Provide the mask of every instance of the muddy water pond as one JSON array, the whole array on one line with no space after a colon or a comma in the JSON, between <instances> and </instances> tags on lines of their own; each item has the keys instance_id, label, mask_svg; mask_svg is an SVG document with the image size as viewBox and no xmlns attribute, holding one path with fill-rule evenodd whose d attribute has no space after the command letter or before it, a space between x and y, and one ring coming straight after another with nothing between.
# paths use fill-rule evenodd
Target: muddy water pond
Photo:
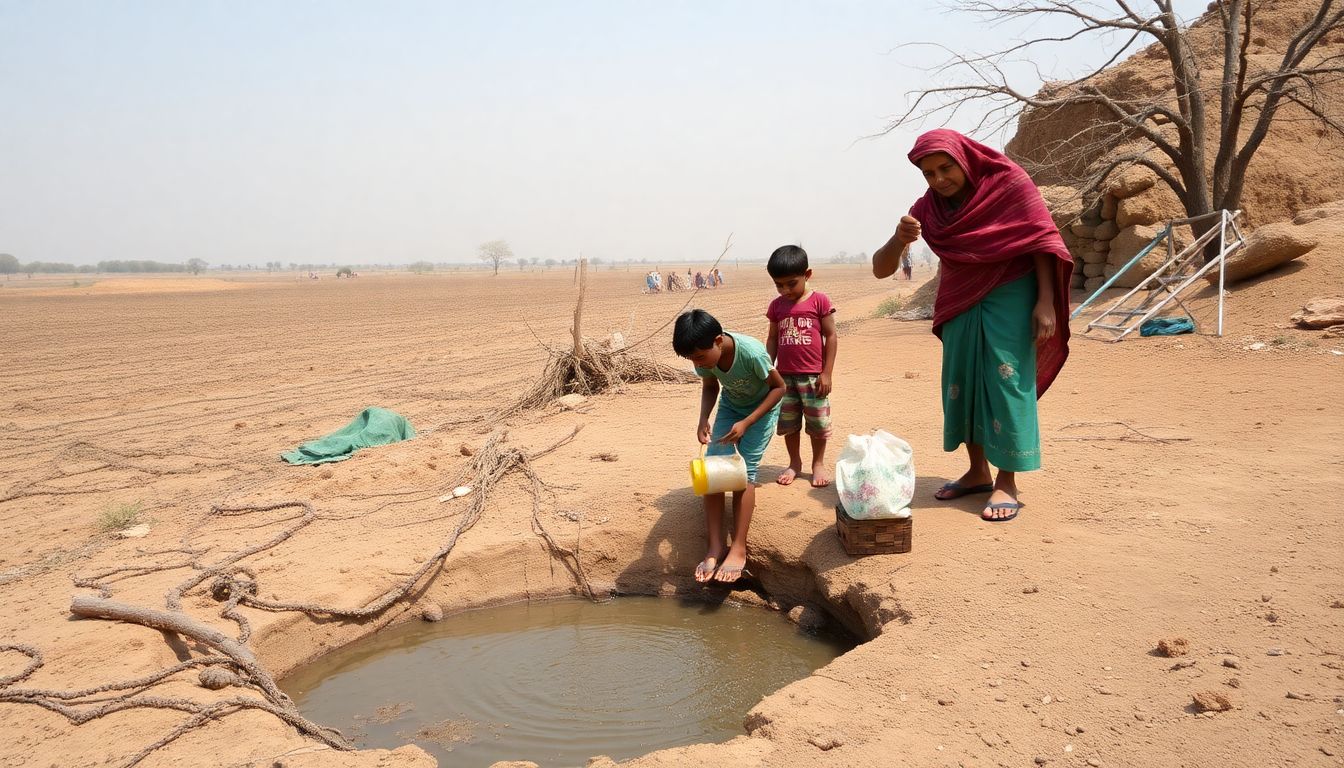
<instances>
[{"instance_id":1,"label":"muddy water pond","mask_svg":"<svg viewBox=\"0 0 1344 768\"><path fill-rule=\"evenodd\" d=\"M388 629L327 655L289 675L281 684L308 717L342 730L362 747L394 747L413 741L434 755L445 768L476 768L501 760L531 760L546 768L584 765L588 757L602 753L621 760L666 747L728 739L743 733L743 717L764 695L805 676L853 646L845 640L805 634L779 614L765 609L689 603L671 599L625 597L601 604L573 600L518 604L451 615L439 623L411 622Z\"/></svg>"}]
</instances>

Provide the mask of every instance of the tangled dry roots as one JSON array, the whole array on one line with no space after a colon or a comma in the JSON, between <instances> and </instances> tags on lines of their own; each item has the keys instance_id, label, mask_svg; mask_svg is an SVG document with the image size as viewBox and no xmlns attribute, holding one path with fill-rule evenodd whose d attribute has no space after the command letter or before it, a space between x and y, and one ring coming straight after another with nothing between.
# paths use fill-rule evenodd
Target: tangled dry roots
<instances>
[{"instance_id":1,"label":"tangled dry roots","mask_svg":"<svg viewBox=\"0 0 1344 768\"><path fill-rule=\"evenodd\" d=\"M141 677L79 690L30 689L19 685L45 664L39 649L22 643L0 643L0 655L16 653L28 657L26 667L14 674L0 677L0 703L30 704L52 711L79 725L115 712L137 709L173 710L189 715L172 730L122 763L130 768L193 729L243 710L257 710L269 713L309 737L341 751L355 747L340 731L306 720L247 646L252 627L238 607L350 619L366 619L378 616L412 592L451 552L461 536L479 521L494 490L507 474L520 473L533 495L533 531L542 538L549 552L563 563L590 598L594 596L576 552L559 545L540 522L541 495L548 489L530 462L573 440L577 429L542 451L533 453L505 444L506 432L496 431L473 457L472 500L444 541L415 571L366 605L351 607L262 599L257 573L240 561L282 543L317 519L312 505L305 501L288 501L262 506L212 507L200 523L190 527L179 548L153 554L179 554L178 559L141 565L126 565L75 578L75 586L97 590L98 594L73 597L70 612L77 617L125 622L188 638L212 652ZM292 509L298 512L271 522L289 524L268 539L207 563L211 548L194 548L191 536L213 517L229 517ZM194 573L166 593L163 610L114 600L110 584L118 580L178 569L190 569ZM210 689L244 689L254 693L207 701L151 695L153 687L187 672L196 672L199 686ZM200 587L224 604L218 615L237 626L236 636L230 637L183 611L183 597Z\"/></svg>"},{"instance_id":2,"label":"tangled dry roots","mask_svg":"<svg viewBox=\"0 0 1344 768\"><path fill-rule=\"evenodd\" d=\"M582 335L582 319L587 283L587 261L582 258L577 266L579 291L573 315L571 350L565 352L549 349L550 358L542 375L533 387L511 405L494 415L496 419L503 419L524 411L545 407L557 398L570 394L589 396L620 389L627 384L645 382L664 382L687 383L697 379L693 374L658 362L648 355L636 355L632 348L609 340L598 344Z\"/></svg>"},{"instance_id":3,"label":"tangled dry roots","mask_svg":"<svg viewBox=\"0 0 1344 768\"><path fill-rule=\"evenodd\" d=\"M569 394L590 396L609 391L619 391L624 385L643 382L688 383L696 380L694 374L656 361L652 357L640 355L624 349L614 349L586 338L578 351L553 352L542 375L529 391L511 405L496 414L495 418L506 418L528 410L543 408L559 397Z\"/></svg>"}]
</instances>

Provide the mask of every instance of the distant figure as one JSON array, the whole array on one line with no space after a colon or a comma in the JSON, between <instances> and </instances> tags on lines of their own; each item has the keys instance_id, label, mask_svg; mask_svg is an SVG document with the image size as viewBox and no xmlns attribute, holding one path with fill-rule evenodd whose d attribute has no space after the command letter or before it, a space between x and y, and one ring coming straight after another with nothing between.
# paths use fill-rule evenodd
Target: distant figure
<instances>
[{"instance_id":1,"label":"distant figure","mask_svg":"<svg viewBox=\"0 0 1344 768\"><path fill-rule=\"evenodd\" d=\"M712 271L715 287L721 287L723 284L723 279L719 268L715 267Z\"/></svg>"},{"instance_id":2,"label":"distant figure","mask_svg":"<svg viewBox=\"0 0 1344 768\"><path fill-rule=\"evenodd\" d=\"M696 272L694 278L694 286L698 289L704 289L706 286L704 276L702 272Z\"/></svg>"},{"instance_id":3,"label":"distant figure","mask_svg":"<svg viewBox=\"0 0 1344 768\"><path fill-rule=\"evenodd\" d=\"M912 260L908 249L902 254L901 265L901 269L905 280L909 281L912 280Z\"/></svg>"},{"instance_id":4,"label":"distant figure","mask_svg":"<svg viewBox=\"0 0 1344 768\"><path fill-rule=\"evenodd\" d=\"M660 291L661 287L653 271L649 271L645 277L645 293L656 293Z\"/></svg>"}]
</instances>

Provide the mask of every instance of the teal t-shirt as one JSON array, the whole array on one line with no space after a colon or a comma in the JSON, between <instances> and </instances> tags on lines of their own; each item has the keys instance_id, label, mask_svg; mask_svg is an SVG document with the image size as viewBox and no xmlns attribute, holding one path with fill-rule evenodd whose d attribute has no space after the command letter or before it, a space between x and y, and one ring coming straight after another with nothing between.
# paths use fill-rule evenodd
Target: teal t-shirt
<instances>
[{"instance_id":1,"label":"teal t-shirt","mask_svg":"<svg viewBox=\"0 0 1344 768\"><path fill-rule=\"evenodd\" d=\"M720 399L739 409L752 410L764 399L770 388L767 382L768 373L773 367L765 345L753 337L734 333L724 332L735 342L735 356L730 370L724 371L715 366L708 368L695 367L696 374L702 378L714 377L719 380L721 387Z\"/></svg>"}]
</instances>

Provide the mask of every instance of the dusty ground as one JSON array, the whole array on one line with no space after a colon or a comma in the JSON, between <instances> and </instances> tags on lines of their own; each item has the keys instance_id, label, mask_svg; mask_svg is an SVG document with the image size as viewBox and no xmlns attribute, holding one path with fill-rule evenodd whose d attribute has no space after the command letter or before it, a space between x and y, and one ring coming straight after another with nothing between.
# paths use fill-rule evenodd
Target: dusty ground
<instances>
[{"instance_id":1,"label":"dusty ground","mask_svg":"<svg viewBox=\"0 0 1344 768\"><path fill-rule=\"evenodd\" d=\"M1337 239L1331 253L1231 293L1227 337L1075 343L1073 359L1041 406L1048 468L1023 480L1025 512L1007 526L979 522L975 503L936 504L931 491L961 471L960 457L940 452L939 349L926 324L868 319L879 301L907 284L874 281L863 268L821 266L816 282L840 307L842 343L833 408L840 435L885 427L914 444L920 480L912 554L849 559L831 532L833 491L764 486L752 535L752 567L764 591L781 604L813 603L869 642L744 713L749 734L727 743L672 750L632 761L639 766L1031 765L1036 756L1058 766L1312 766L1344 762L1344 600L1341 527L1344 343L1284 327L1293 308L1344 279ZM458 447L482 445L489 425L464 420L511 400L542 370L539 342L565 345L573 291L568 273L366 276L353 281L252 278L219 291L163 292L0 290L0 518L8 534L0 545L0 641L38 645L47 661L23 686L72 689L150 673L190 650L144 627L69 618L72 577L121 564L168 561L187 533L192 546L224 553L266 540L284 525L285 512L205 519L210 504L310 499L322 518L284 544L250 559L264 595L358 606L376 596L436 549L462 507L436 498L460 481L468 460ZM685 578L702 553L700 505L685 486L685 460L694 452L695 386L643 385L592 400L582 412L547 411L512 420L510 441L538 449L583 426L576 439L536 463L554 489L540 517L562 543L578 547L587 573L598 588L724 599ZM411 605L362 625L251 611L254 650L275 674L432 602L449 611L512 599L568 594L574 583L529 530L530 497L510 482ZM33 705L0 704L0 766L117 766L183 719L170 711L115 714L77 727ZM270 716L249 712L199 729L147 759L145 766L431 766L419 748L341 754L319 749ZM686 298L638 295L638 273L599 271L594 277L584 328L595 337L616 330L670 360L667 322ZM325 467L288 468L277 453L341 425L373 403L405 413L422 436ZM728 270L728 287L696 298L732 328L760 333L771 288L761 268ZM152 524L148 538L119 541L95 529L104 510L138 501ZM116 599L157 607L182 570L111 582ZM1193 712L1193 693L1222 691L1235 709L1205 716ZM208 595L193 594L185 609L229 632ZM154 693L217 699L185 676ZM1175 660L1153 654L1158 639L1186 637L1190 653ZM1165 441L1125 440L1125 428L1079 422L1122 422ZM771 446L762 477L784 464L783 443ZM22 658L3 655L0 677L20 670Z\"/></svg>"}]
</instances>

